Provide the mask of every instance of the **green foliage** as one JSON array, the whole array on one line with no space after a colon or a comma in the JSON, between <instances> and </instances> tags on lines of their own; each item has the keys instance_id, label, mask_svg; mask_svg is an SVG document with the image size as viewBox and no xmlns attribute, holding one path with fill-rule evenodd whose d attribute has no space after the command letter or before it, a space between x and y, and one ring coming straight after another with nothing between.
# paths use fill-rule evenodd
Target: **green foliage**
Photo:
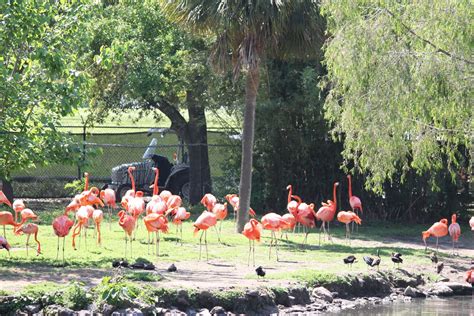
<instances>
[{"instance_id":1,"label":"green foliage","mask_svg":"<svg viewBox=\"0 0 474 316\"><path fill-rule=\"evenodd\" d=\"M56 161L70 161L76 159L81 151L72 144L71 140L56 129L60 118L83 104L89 80L86 74L80 71L83 53L82 49L88 40L88 33L83 22L86 18L90 8L78 2L71 4L63 2L52 5L47 2L12 1L2 1L0 5L0 17L3 22L0 26L0 81L4 84L0 85L0 142L5 145L0 148L0 178L9 178L13 170L30 168L38 164L46 164Z\"/></svg>"},{"instance_id":2,"label":"green foliage","mask_svg":"<svg viewBox=\"0 0 474 316\"><path fill-rule=\"evenodd\" d=\"M0 296L7 296L12 295L12 292L7 290L0 289Z\"/></svg>"},{"instance_id":3,"label":"green foliage","mask_svg":"<svg viewBox=\"0 0 474 316\"><path fill-rule=\"evenodd\" d=\"M74 195L79 193L83 191L85 186L85 178L80 179L76 180L75 180L68 183L64 185L64 189L68 191L71 195Z\"/></svg>"},{"instance_id":4,"label":"green foliage","mask_svg":"<svg viewBox=\"0 0 474 316\"><path fill-rule=\"evenodd\" d=\"M332 35L325 48L325 60L328 73L326 87L330 89L326 104L326 117L333 125L334 136L344 139L344 149L342 153L347 167L354 161L354 169L368 175L366 186L379 193L383 192L383 184L386 180L394 181L396 176L402 180L409 170L414 169L420 174L431 173L430 184L436 188L436 170L449 169L452 178L460 166L467 166L466 158L472 150L474 127L472 99L472 67L473 63L472 28L472 4L468 1L444 2L424 2L336 1L324 0L321 6L328 19L328 31Z\"/></svg>"},{"instance_id":5,"label":"green foliage","mask_svg":"<svg viewBox=\"0 0 474 316\"><path fill-rule=\"evenodd\" d=\"M123 307L132 302L139 297L142 291L138 286L128 282L119 281L113 281L107 277L102 280L100 285L95 288L96 301L98 304L102 304L106 303L118 308Z\"/></svg>"},{"instance_id":6,"label":"green foliage","mask_svg":"<svg viewBox=\"0 0 474 316\"><path fill-rule=\"evenodd\" d=\"M162 276L156 273L150 272L132 272L124 275L124 278L128 280L134 281L153 282L157 282L162 280L163 278Z\"/></svg>"},{"instance_id":7,"label":"green foliage","mask_svg":"<svg viewBox=\"0 0 474 316\"><path fill-rule=\"evenodd\" d=\"M81 284L77 282L73 282L66 287L62 294L62 305L70 309L75 310L79 310L86 309L89 304L92 303L92 298L90 294L86 292L85 288Z\"/></svg>"},{"instance_id":8,"label":"green foliage","mask_svg":"<svg viewBox=\"0 0 474 316\"><path fill-rule=\"evenodd\" d=\"M34 299L32 300L38 299L47 294L56 293L54 292L60 291L62 287L58 287L58 284L51 282L40 282L42 283L32 284L28 285L22 290L21 295L28 297Z\"/></svg>"}]
</instances>

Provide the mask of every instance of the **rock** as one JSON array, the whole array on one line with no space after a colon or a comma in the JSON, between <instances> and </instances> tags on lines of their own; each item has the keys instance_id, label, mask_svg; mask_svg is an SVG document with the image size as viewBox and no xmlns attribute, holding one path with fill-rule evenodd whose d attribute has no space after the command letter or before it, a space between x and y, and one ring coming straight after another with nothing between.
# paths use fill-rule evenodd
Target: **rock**
<instances>
[{"instance_id":1,"label":"rock","mask_svg":"<svg viewBox=\"0 0 474 316\"><path fill-rule=\"evenodd\" d=\"M112 316L125 316L123 315L130 316L142 316L144 315L141 310L134 308L126 308L128 309L124 309L116 311L112 313Z\"/></svg>"},{"instance_id":2,"label":"rock","mask_svg":"<svg viewBox=\"0 0 474 316\"><path fill-rule=\"evenodd\" d=\"M435 283L433 289L432 287L429 291L430 294L438 296L452 296L454 293L454 291L448 286L444 283Z\"/></svg>"},{"instance_id":3,"label":"rock","mask_svg":"<svg viewBox=\"0 0 474 316\"><path fill-rule=\"evenodd\" d=\"M447 282L443 284L449 287L453 292L454 295L471 295L472 293L472 287L466 283L467 284L464 284L456 282Z\"/></svg>"},{"instance_id":4,"label":"rock","mask_svg":"<svg viewBox=\"0 0 474 316\"><path fill-rule=\"evenodd\" d=\"M207 316L211 315L211 314L208 309L204 308L200 310L199 311L197 315L203 316Z\"/></svg>"},{"instance_id":5,"label":"rock","mask_svg":"<svg viewBox=\"0 0 474 316\"><path fill-rule=\"evenodd\" d=\"M300 304L304 305L312 303L311 302L310 296L308 291L306 287L300 286L293 286L288 289L289 295L294 297L294 303L292 304Z\"/></svg>"},{"instance_id":6,"label":"rock","mask_svg":"<svg viewBox=\"0 0 474 316\"><path fill-rule=\"evenodd\" d=\"M408 286L405 290L403 294L408 297L414 298L419 297L425 297L424 293L417 289L410 286Z\"/></svg>"},{"instance_id":7,"label":"rock","mask_svg":"<svg viewBox=\"0 0 474 316\"><path fill-rule=\"evenodd\" d=\"M30 304L32 305L28 305L23 309L28 313L34 314L37 313L41 310L41 305L39 304Z\"/></svg>"},{"instance_id":8,"label":"rock","mask_svg":"<svg viewBox=\"0 0 474 316\"><path fill-rule=\"evenodd\" d=\"M407 296L408 297L404 297L404 300L403 298L404 302L411 302L412 298Z\"/></svg>"},{"instance_id":9,"label":"rock","mask_svg":"<svg viewBox=\"0 0 474 316\"><path fill-rule=\"evenodd\" d=\"M327 302L333 302L333 298L334 299L332 294L330 291L323 287L317 287L312 290L312 296L319 299L323 300Z\"/></svg>"},{"instance_id":10,"label":"rock","mask_svg":"<svg viewBox=\"0 0 474 316\"><path fill-rule=\"evenodd\" d=\"M439 278L438 278L437 282L448 282L451 280L448 278L443 276Z\"/></svg>"},{"instance_id":11,"label":"rock","mask_svg":"<svg viewBox=\"0 0 474 316\"><path fill-rule=\"evenodd\" d=\"M258 297L259 295L259 291L257 290L250 290L246 292L246 295L249 296L254 297Z\"/></svg>"},{"instance_id":12,"label":"rock","mask_svg":"<svg viewBox=\"0 0 474 316\"><path fill-rule=\"evenodd\" d=\"M63 307L59 305L49 305L44 308L43 311L42 310L44 316L74 316L75 312L67 308Z\"/></svg>"},{"instance_id":13,"label":"rock","mask_svg":"<svg viewBox=\"0 0 474 316\"><path fill-rule=\"evenodd\" d=\"M216 307L213 307L211 311L209 312L213 315L226 315L226 311L223 307L219 306L214 306Z\"/></svg>"},{"instance_id":14,"label":"rock","mask_svg":"<svg viewBox=\"0 0 474 316\"><path fill-rule=\"evenodd\" d=\"M102 307L102 311L101 309L103 315L106 316L110 316L115 309L115 307L111 305L105 303Z\"/></svg>"},{"instance_id":15,"label":"rock","mask_svg":"<svg viewBox=\"0 0 474 316\"><path fill-rule=\"evenodd\" d=\"M169 311L169 310L164 308L158 307L156 307L155 310L155 314L158 315L165 315L170 312Z\"/></svg>"},{"instance_id":16,"label":"rock","mask_svg":"<svg viewBox=\"0 0 474 316\"><path fill-rule=\"evenodd\" d=\"M93 316L93 312L89 310L83 310L76 312L77 314L75 315L80 316Z\"/></svg>"}]
</instances>

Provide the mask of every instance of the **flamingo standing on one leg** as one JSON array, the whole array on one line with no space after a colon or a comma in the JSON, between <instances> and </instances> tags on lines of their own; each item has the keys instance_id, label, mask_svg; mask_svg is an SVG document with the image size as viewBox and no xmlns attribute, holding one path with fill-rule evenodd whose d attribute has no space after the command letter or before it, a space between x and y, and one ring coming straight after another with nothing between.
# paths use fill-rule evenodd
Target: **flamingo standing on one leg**
<instances>
[{"instance_id":1,"label":"flamingo standing on one leg","mask_svg":"<svg viewBox=\"0 0 474 316\"><path fill-rule=\"evenodd\" d=\"M456 214L452 214L452 219L451 217L452 222L449 226L448 229L449 235L450 235L452 239L453 249L453 256L455 253L455 244L457 244L460 236L461 234L461 230L460 226L457 222L457 218Z\"/></svg>"},{"instance_id":2,"label":"flamingo standing on one leg","mask_svg":"<svg viewBox=\"0 0 474 316\"><path fill-rule=\"evenodd\" d=\"M58 260L59 252L59 239L63 237L63 245L62 249L63 255L63 265L65 260L64 258L65 242L65 238L69 233L74 223L66 214L64 214L55 218L52 223L53 229L55 234L58 238L57 249L57 253L56 260Z\"/></svg>"},{"instance_id":3,"label":"flamingo standing on one leg","mask_svg":"<svg viewBox=\"0 0 474 316\"><path fill-rule=\"evenodd\" d=\"M432 235L436 237L436 251L438 251L438 241L439 237L443 237L447 235L448 235L448 228L447 223L448 225L448 220L446 219L441 219L440 221L433 224L427 231L423 231L422 233L422 237L425 244L425 253L427 249L427 245L426 240L428 238Z\"/></svg>"},{"instance_id":4,"label":"flamingo standing on one leg","mask_svg":"<svg viewBox=\"0 0 474 316\"><path fill-rule=\"evenodd\" d=\"M95 209L92 214L92 218L94 222L96 231L97 231L97 241L98 245L101 245L101 234L100 227L101 223L103 220L103 211L98 209Z\"/></svg>"},{"instance_id":5,"label":"flamingo standing on one leg","mask_svg":"<svg viewBox=\"0 0 474 316\"><path fill-rule=\"evenodd\" d=\"M194 232L194 236L196 236L200 229L202 232L200 238L200 249L199 260L201 260L202 240L204 234L205 247L206 249L206 257L208 261L208 256L207 235L207 230L211 227L216 225L217 221L216 215L213 213L205 210L197 219L193 225L195 227Z\"/></svg>"},{"instance_id":6,"label":"flamingo standing on one leg","mask_svg":"<svg viewBox=\"0 0 474 316\"><path fill-rule=\"evenodd\" d=\"M182 221L186 220L190 217L190 213L186 211L187 210L183 207L178 207L177 209L173 210L172 214L173 218L172 221L176 226L176 235L178 232L178 228L180 232L180 240L182 245Z\"/></svg>"},{"instance_id":7,"label":"flamingo standing on one leg","mask_svg":"<svg viewBox=\"0 0 474 316\"><path fill-rule=\"evenodd\" d=\"M329 228L329 222L333 220L334 219L337 208L336 190L339 183L335 182L333 186L333 200L328 200L327 204L323 202L321 209L320 207L316 214L317 219L322 221L322 223L319 235L319 246L321 243L321 230L323 230L328 236L328 240L332 240L330 235ZM325 226L325 225L327 222L327 232Z\"/></svg>"},{"instance_id":8,"label":"flamingo standing on one leg","mask_svg":"<svg viewBox=\"0 0 474 316\"><path fill-rule=\"evenodd\" d=\"M136 218L130 215L126 214L126 212L122 210L118 213L119 219L119 225L121 226L125 233L125 257L127 257L127 247L128 237L130 240L130 250L131 256L133 256L132 239L132 235L134 228L135 230L136 222Z\"/></svg>"},{"instance_id":9,"label":"flamingo standing on one leg","mask_svg":"<svg viewBox=\"0 0 474 316\"><path fill-rule=\"evenodd\" d=\"M165 215L154 213L150 213L144 217L144 220L145 226L148 232L148 238L149 240L150 233L155 233L156 255L159 256L159 247L160 237L159 235L160 231L164 233L168 233L168 220ZM148 255L149 253L149 241L148 243Z\"/></svg>"},{"instance_id":10,"label":"flamingo standing on one leg","mask_svg":"<svg viewBox=\"0 0 474 316\"><path fill-rule=\"evenodd\" d=\"M27 234L26 247L26 253L28 258L28 256L29 240L31 235L34 234L34 238L38 245L37 248L37 255L41 254L41 245L37 237L38 232L39 228L37 224L29 223L28 224L19 226L20 227L15 228L14 232L17 236L23 233Z\"/></svg>"},{"instance_id":11,"label":"flamingo standing on one leg","mask_svg":"<svg viewBox=\"0 0 474 316\"><path fill-rule=\"evenodd\" d=\"M342 211L337 214L337 220L340 222L344 223L346 226L346 237L345 235L346 240L349 239L349 244L350 242L350 237L351 231L350 226L349 228L350 223L356 223L361 226L361 220L359 216L353 212L351 211Z\"/></svg>"},{"instance_id":12,"label":"flamingo standing on one leg","mask_svg":"<svg viewBox=\"0 0 474 316\"><path fill-rule=\"evenodd\" d=\"M352 186L351 175L347 175L349 187L348 188L349 198L349 202L353 212L358 216L357 211L363 212L362 204L360 198L354 195L352 195ZM352 232L354 229L354 220L352 223Z\"/></svg>"},{"instance_id":13,"label":"flamingo standing on one leg","mask_svg":"<svg viewBox=\"0 0 474 316\"><path fill-rule=\"evenodd\" d=\"M262 217L261 221L263 228L267 230L271 230L271 238L269 250L269 260L271 257L271 251L272 247L275 247L276 257L278 262L278 253L277 238L275 232L277 231L281 231L281 227L290 224L284 220L281 216L275 213L268 213Z\"/></svg>"},{"instance_id":14,"label":"flamingo standing on one leg","mask_svg":"<svg viewBox=\"0 0 474 316\"><path fill-rule=\"evenodd\" d=\"M18 213L25 209L25 205L23 201L21 200L15 200L13 203L12 207L15 212L15 221L19 220L18 219Z\"/></svg>"},{"instance_id":15,"label":"flamingo standing on one leg","mask_svg":"<svg viewBox=\"0 0 474 316\"><path fill-rule=\"evenodd\" d=\"M3 204L5 204L9 206L10 207L12 207L12 204L11 203L3 192L4 191L0 190L0 205Z\"/></svg>"},{"instance_id":16,"label":"flamingo standing on one leg","mask_svg":"<svg viewBox=\"0 0 474 316\"><path fill-rule=\"evenodd\" d=\"M263 229L262 224L257 221L259 220L253 219L249 219L251 220L247 223L246 223L242 232L243 235L249 239L249 247L248 266L250 262L250 256L252 252L253 254L253 266L255 266L255 241L260 242L261 234Z\"/></svg>"},{"instance_id":17,"label":"flamingo standing on one leg","mask_svg":"<svg viewBox=\"0 0 474 316\"><path fill-rule=\"evenodd\" d=\"M2 249L6 249L9 255L10 256L11 256L10 251L11 247L6 238L2 236L0 236L0 250Z\"/></svg>"}]
</instances>

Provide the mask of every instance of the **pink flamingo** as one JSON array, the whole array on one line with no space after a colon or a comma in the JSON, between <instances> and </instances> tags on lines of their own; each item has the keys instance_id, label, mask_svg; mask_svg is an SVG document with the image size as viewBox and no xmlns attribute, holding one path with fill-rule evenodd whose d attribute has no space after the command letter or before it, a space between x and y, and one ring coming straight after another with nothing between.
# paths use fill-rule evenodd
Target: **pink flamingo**
<instances>
[{"instance_id":1,"label":"pink flamingo","mask_svg":"<svg viewBox=\"0 0 474 316\"><path fill-rule=\"evenodd\" d=\"M11 247L6 238L2 236L0 236L0 250L2 249L6 249L9 255L10 256L11 256L10 251Z\"/></svg>"},{"instance_id":2,"label":"pink flamingo","mask_svg":"<svg viewBox=\"0 0 474 316\"><path fill-rule=\"evenodd\" d=\"M295 217L294 215L290 213L287 213L282 216L282 217L285 221L287 224L281 226L282 233L281 238L283 237L283 231L285 231L286 239L288 242L288 238L287 231L293 231L295 228L297 222Z\"/></svg>"},{"instance_id":3,"label":"pink flamingo","mask_svg":"<svg viewBox=\"0 0 474 316\"><path fill-rule=\"evenodd\" d=\"M25 205L23 201L21 200L15 200L13 203L12 207L15 212L15 221L17 221L17 217L20 212L25 209Z\"/></svg>"},{"instance_id":4,"label":"pink flamingo","mask_svg":"<svg viewBox=\"0 0 474 316\"><path fill-rule=\"evenodd\" d=\"M112 213L112 209L114 209L117 207L116 202L116 198L115 191L111 189L107 188L106 189L101 191L100 193L100 197L103 201L104 203L107 207L107 211L109 219L109 229L111 229Z\"/></svg>"},{"instance_id":5,"label":"pink flamingo","mask_svg":"<svg viewBox=\"0 0 474 316\"><path fill-rule=\"evenodd\" d=\"M337 220L340 222L344 223L346 226L346 239L349 238L349 243L350 241L350 235L351 231L348 224L356 222L359 225L361 225L361 220L359 216L353 212L351 211L342 211L337 214Z\"/></svg>"},{"instance_id":6,"label":"pink flamingo","mask_svg":"<svg viewBox=\"0 0 474 316\"><path fill-rule=\"evenodd\" d=\"M174 211L172 223L176 225L176 231L180 230L180 239L182 245L182 221L189 219L189 218L191 214L189 212L188 213L184 207L179 207Z\"/></svg>"},{"instance_id":7,"label":"pink flamingo","mask_svg":"<svg viewBox=\"0 0 474 316\"><path fill-rule=\"evenodd\" d=\"M164 191L161 191L159 195L164 202L167 203L167 202L169 198L172 194L171 192L167 190L162 190Z\"/></svg>"},{"instance_id":8,"label":"pink flamingo","mask_svg":"<svg viewBox=\"0 0 474 316\"><path fill-rule=\"evenodd\" d=\"M103 211L98 209L95 209L92 214L92 218L94 222L97 233L97 241L98 245L101 245L101 234L100 227L101 223L103 220Z\"/></svg>"},{"instance_id":9,"label":"pink flamingo","mask_svg":"<svg viewBox=\"0 0 474 316\"><path fill-rule=\"evenodd\" d=\"M443 237L447 235L448 233L448 220L446 219L441 219L440 221L433 224L427 231L423 231L422 234L422 238L425 244L425 253L427 249L427 246L426 239L430 237L432 235L436 237L436 251L438 251L438 241L439 237Z\"/></svg>"},{"instance_id":10,"label":"pink flamingo","mask_svg":"<svg viewBox=\"0 0 474 316\"><path fill-rule=\"evenodd\" d=\"M352 188L351 175L347 175L349 186L348 191L349 189L349 202L353 212L355 212L356 215L358 210L362 213L363 211L361 200L356 196L354 195L352 195ZM354 222L352 222L352 231L354 228Z\"/></svg>"},{"instance_id":11,"label":"pink flamingo","mask_svg":"<svg viewBox=\"0 0 474 316\"><path fill-rule=\"evenodd\" d=\"M126 212L122 210L118 213L119 219L119 225L121 226L125 233L125 257L127 257L127 249L128 237L130 240L130 250L131 256L133 256L132 241L132 237L131 237L136 225L136 218L130 215L126 214Z\"/></svg>"},{"instance_id":12,"label":"pink flamingo","mask_svg":"<svg viewBox=\"0 0 474 316\"><path fill-rule=\"evenodd\" d=\"M317 218L316 214L314 210L314 205L313 203L309 204L309 205L303 202L303 203L298 204L296 221L302 225L305 229L305 237L303 241L303 245L306 244L308 235L311 229L315 227Z\"/></svg>"},{"instance_id":13,"label":"pink flamingo","mask_svg":"<svg viewBox=\"0 0 474 316\"><path fill-rule=\"evenodd\" d=\"M275 213L268 213L262 217L261 221L263 228L267 230L271 230L271 238L269 252L269 260L271 257L271 251L272 247L275 247L276 257L278 262L278 255L277 238L275 232L277 231L281 231L281 228L289 224L289 223L284 220L281 216Z\"/></svg>"},{"instance_id":14,"label":"pink flamingo","mask_svg":"<svg viewBox=\"0 0 474 316\"><path fill-rule=\"evenodd\" d=\"M33 220L37 220L38 218L38 217L31 209L25 208L20 213L22 219L20 224L22 224L26 222L26 221L30 219Z\"/></svg>"},{"instance_id":15,"label":"pink flamingo","mask_svg":"<svg viewBox=\"0 0 474 316\"><path fill-rule=\"evenodd\" d=\"M333 186L333 200L328 200L327 204L323 202L321 207L316 214L317 219L322 221L322 223L319 236L319 244L321 244L321 228L327 235L329 240L332 240L329 231L329 223L334 219L337 208L336 192L337 186L340 184L336 181ZM327 230L326 232L325 223L327 223Z\"/></svg>"},{"instance_id":16,"label":"pink flamingo","mask_svg":"<svg viewBox=\"0 0 474 316\"><path fill-rule=\"evenodd\" d=\"M147 203L146 208L146 213L147 215L153 212L154 205L155 206L158 202L162 201L162 198L158 195L159 189L158 185L159 177L159 169L154 167L151 169L155 172L155 176L153 186L152 184L153 190L153 194L151 200Z\"/></svg>"},{"instance_id":17,"label":"pink flamingo","mask_svg":"<svg viewBox=\"0 0 474 316\"><path fill-rule=\"evenodd\" d=\"M92 206L81 206L76 213L76 223L73 229L72 240L72 245L75 251L76 249L75 239L81 232L82 227L86 227L88 222L89 218L91 218L94 210ZM87 249L87 237L86 230L84 234L85 240L85 245Z\"/></svg>"},{"instance_id":18,"label":"pink flamingo","mask_svg":"<svg viewBox=\"0 0 474 316\"><path fill-rule=\"evenodd\" d=\"M255 266L255 241L260 242L261 235L263 227L262 226L256 219L249 219L251 220L247 223L246 223L242 232L242 233L249 241L249 249L248 264L249 266L250 258L250 254L253 253L253 266Z\"/></svg>"},{"instance_id":19,"label":"pink flamingo","mask_svg":"<svg viewBox=\"0 0 474 316\"><path fill-rule=\"evenodd\" d=\"M63 264L64 262L65 238L69 233L74 223L69 218L66 214L64 214L55 218L52 223L53 229L55 234L58 238L57 249L57 255L56 260L58 260L59 252L59 239L63 237L63 245L62 249L63 255Z\"/></svg>"},{"instance_id":20,"label":"pink flamingo","mask_svg":"<svg viewBox=\"0 0 474 316\"><path fill-rule=\"evenodd\" d=\"M456 214L452 214L452 219L451 217L452 222L449 226L448 229L449 235L450 235L452 239L453 249L453 256L454 254L455 248L455 244L458 244L458 241L461 234L461 230L460 226L457 222L457 218Z\"/></svg>"},{"instance_id":21,"label":"pink flamingo","mask_svg":"<svg viewBox=\"0 0 474 316\"><path fill-rule=\"evenodd\" d=\"M196 236L200 229L202 232L200 238L200 249L199 260L201 260L202 240L203 234L204 236L206 251L206 256L208 261L207 233L207 230L211 227L216 225L217 221L215 214L206 210L197 218L197 219L193 225L195 227L194 232L194 236Z\"/></svg>"},{"instance_id":22,"label":"pink flamingo","mask_svg":"<svg viewBox=\"0 0 474 316\"><path fill-rule=\"evenodd\" d=\"M238 198L237 194L227 194L225 197L225 198L233 208L234 210L234 219L236 219L236 214L239 209L239 196ZM251 208L249 208L249 214L251 217L255 217L256 215L255 211Z\"/></svg>"},{"instance_id":23,"label":"pink flamingo","mask_svg":"<svg viewBox=\"0 0 474 316\"><path fill-rule=\"evenodd\" d=\"M471 218L469 222L469 226L470 225L472 231L474 231L474 216L472 217Z\"/></svg>"},{"instance_id":24,"label":"pink flamingo","mask_svg":"<svg viewBox=\"0 0 474 316\"><path fill-rule=\"evenodd\" d=\"M223 219L224 221L228 214L227 207L227 203L222 204L220 203L215 203L212 209L212 214L213 212L216 216L216 219L221 222L220 223L219 226L219 230L217 230L217 226L213 226L215 227L218 238L219 243L221 243L220 235L222 226Z\"/></svg>"},{"instance_id":25,"label":"pink flamingo","mask_svg":"<svg viewBox=\"0 0 474 316\"><path fill-rule=\"evenodd\" d=\"M15 228L21 225L21 223L19 223L15 222L13 216L10 212L6 211L2 211L1 213L0 211L0 226L3 226L4 233L4 237L6 237L6 232L5 227L6 225L10 225L14 227Z\"/></svg>"},{"instance_id":26,"label":"pink flamingo","mask_svg":"<svg viewBox=\"0 0 474 316\"><path fill-rule=\"evenodd\" d=\"M3 192L4 191L0 190L0 205L3 204L5 204L9 206L10 207L12 207L12 204L11 203Z\"/></svg>"},{"instance_id":27,"label":"pink flamingo","mask_svg":"<svg viewBox=\"0 0 474 316\"><path fill-rule=\"evenodd\" d=\"M201 204L206 207L206 209L211 213L214 206L217 202L217 200L215 196L209 193L206 193L201 200Z\"/></svg>"},{"instance_id":28,"label":"pink flamingo","mask_svg":"<svg viewBox=\"0 0 474 316\"><path fill-rule=\"evenodd\" d=\"M19 227L15 228L14 233L17 235L24 233L27 235L26 246L26 253L28 258L28 256L29 240L31 235L34 234L34 238L38 245L37 248L37 255L41 254L41 246L39 241L37 238L38 230L38 225L31 223L29 223L25 225L20 225Z\"/></svg>"},{"instance_id":29,"label":"pink flamingo","mask_svg":"<svg viewBox=\"0 0 474 316\"><path fill-rule=\"evenodd\" d=\"M173 209L175 209L181 206L182 204L182 200L180 196L178 195L171 195L168 199L166 203L167 205L168 210Z\"/></svg>"},{"instance_id":30,"label":"pink flamingo","mask_svg":"<svg viewBox=\"0 0 474 316\"><path fill-rule=\"evenodd\" d=\"M144 217L145 226L148 232L148 253L149 255L150 233L155 233L156 255L159 256L160 231L164 233L168 233L168 221L165 215L154 213L150 213Z\"/></svg>"}]
</instances>

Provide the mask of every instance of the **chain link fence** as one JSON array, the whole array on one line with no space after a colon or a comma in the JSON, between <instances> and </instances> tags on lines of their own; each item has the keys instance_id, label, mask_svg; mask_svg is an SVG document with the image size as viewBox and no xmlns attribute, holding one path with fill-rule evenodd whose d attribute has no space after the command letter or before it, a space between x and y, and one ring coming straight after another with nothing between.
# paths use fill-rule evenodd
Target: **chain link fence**
<instances>
[{"instance_id":1,"label":"chain link fence","mask_svg":"<svg viewBox=\"0 0 474 316\"><path fill-rule=\"evenodd\" d=\"M77 139L77 144L82 150L82 159L76 163L64 164L52 164L26 170L17 171L13 173L12 182L15 197L22 198L42 198L67 197L72 195L72 191L64 188L66 184L81 178L84 172L89 172L91 184L98 187L110 182L112 168L122 164L145 161L143 156L153 138L157 138L157 144L153 147L155 153L164 156L173 164L176 153L181 153L178 157L179 162L183 160L183 152L186 152L186 146L178 139L177 135L167 129L151 129L140 127L97 127L91 131L75 126L65 127L76 132L70 136ZM231 140L225 130L209 130L208 135L208 143L209 161L213 182L219 182L224 174L225 165L229 158L232 151L240 150L240 143Z\"/></svg>"}]
</instances>

